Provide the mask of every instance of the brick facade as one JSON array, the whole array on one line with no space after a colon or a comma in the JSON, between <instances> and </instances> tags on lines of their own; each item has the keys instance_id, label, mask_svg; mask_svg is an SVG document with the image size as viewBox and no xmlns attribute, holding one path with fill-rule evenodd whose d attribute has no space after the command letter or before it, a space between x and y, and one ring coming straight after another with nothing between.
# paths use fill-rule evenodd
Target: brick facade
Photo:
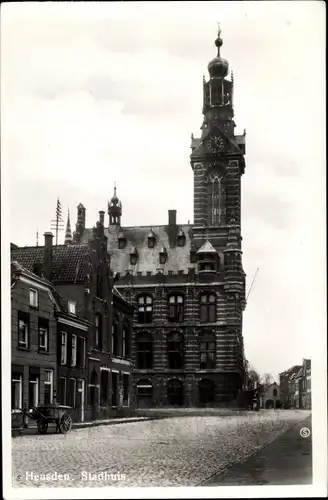
<instances>
[{"instance_id":1,"label":"brick facade","mask_svg":"<svg viewBox=\"0 0 328 500\"><path fill-rule=\"evenodd\" d=\"M109 223L105 230L112 269L116 274L116 286L123 296L135 306L132 358L134 363L133 384L136 404L156 406L171 404L194 406L206 404L225 405L234 404L244 382L244 350L242 332L242 314L245 307L245 274L242 267L241 232L241 178L245 168L245 135L234 135L233 82L227 79L227 62L218 57L209 64L210 79L204 85L202 137L192 139L190 160L194 178L194 224L177 224L176 210L169 210L168 223L164 226L145 226L125 227L121 225L122 205L115 190L108 207ZM201 318L201 297L204 293L215 302L215 315L209 322ZM151 319L144 324L138 316L139 298L144 294L151 302ZM183 314L177 322L170 321L168 316L173 306L169 299L177 293L183 303ZM76 227L75 242L86 243L92 238L92 230L86 228L84 211L84 222ZM179 367L170 368L169 357L179 360ZM140 368L140 363L148 363L147 368ZM207 366L202 359L211 359ZM217 44L223 41L218 37Z\"/></svg>"},{"instance_id":2,"label":"brick facade","mask_svg":"<svg viewBox=\"0 0 328 500\"><path fill-rule=\"evenodd\" d=\"M56 321L53 297L50 284L22 268L13 262L12 267L11 310L11 337L12 359L12 409L14 417L13 425L21 425L21 416L19 411L25 407L29 410L33 406L52 401L56 388L57 361L56 352ZM47 330L45 342L40 342L40 327ZM20 319L26 326L26 337L23 331L19 333ZM32 305L30 301L30 290L35 294L36 305ZM42 346L46 342L46 347Z\"/></svg>"}]
</instances>

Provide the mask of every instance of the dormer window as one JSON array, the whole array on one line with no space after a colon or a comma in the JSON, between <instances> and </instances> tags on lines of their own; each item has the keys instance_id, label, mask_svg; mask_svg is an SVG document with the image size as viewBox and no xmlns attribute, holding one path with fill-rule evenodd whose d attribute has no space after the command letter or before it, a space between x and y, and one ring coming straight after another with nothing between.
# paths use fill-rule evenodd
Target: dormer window
<instances>
[{"instance_id":1,"label":"dormer window","mask_svg":"<svg viewBox=\"0 0 328 500\"><path fill-rule=\"evenodd\" d=\"M148 240L148 247L150 248L154 248L154 247L156 243L156 237L153 231L151 229L150 231L147 238Z\"/></svg>"},{"instance_id":2,"label":"dormer window","mask_svg":"<svg viewBox=\"0 0 328 500\"><path fill-rule=\"evenodd\" d=\"M119 233L118 238L118 245L119 249L124 249L126 244L126 239L123 234L124 233Z\"/></svg>"},{"instance_id":3,"label":"dormer window","mask_svg":"<svg viewBox=\"0 0 328 500\"><path fill-rule=\"evenodd\" d=\"M159 260L160 264L165 264L167 260L167 251L165 247L163 245L159 254Z\"/></svg>"},{"instance_id":4,"label":"dormer window","mask_svg":"<svg viewBox=\"0 0 328 500\"><path fill-rule=\"evenodd\" d=\"M177 236L177 240L178 246L182 247L183 246L185 245L186 238L184 233L182 229L180 227L180 229Z\"/></svg>"},{"instance_id":5,"label":"dormer window","mask_svg":"<svg viewBox=\"0 0 328 500\"><path fill-rule=\"evenodd\" d=\"M76 312L76 303L72 301L69 301L68 304L68 310L70 314L74 314L75 316Z\"/></svg>"},{"instance_id":6,"label":"dormer window","mask_svg":"<svg viewBox=\"0 0 328 500\"><path fill-rule=\"evenodd\" d=\"M219 262L219 258L217 252L208 240L204 244L197 252L198 272L206 271L216 271L218 267Z\"/></svg>"},{"instance_id":7,"label":"dormer window","mask_svg":"<svg viewBox=\"0 0 328 500\"><path fill-rule=\"evenodd\" d=\"M136 265L138 260L138 256L137 249L134 247L133 247L130 253L130 264L132 265Z\"/></svg>"}]
</instances>

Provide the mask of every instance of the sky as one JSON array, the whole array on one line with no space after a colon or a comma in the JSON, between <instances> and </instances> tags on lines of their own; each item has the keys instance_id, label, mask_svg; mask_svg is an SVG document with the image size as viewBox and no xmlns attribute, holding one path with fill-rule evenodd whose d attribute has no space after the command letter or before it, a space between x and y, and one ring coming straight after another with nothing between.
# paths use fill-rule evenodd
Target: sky
<instances>
[{"instance_id":1,"label":"sky","mask_svg":"<svg viewBox=\"0 0 328 500\"><path fill-rule=\"evenodd\" d=\"M193 177L189 159L191 133L199 137L202 120L202 78L208 77L207 64L216 54L214 43L220 21L224 43L221 52L234 71L235 89L234 98L236 133L246 132L246 169L242 181L242 213L243 263L249 290L257 268L258 272L242 322L246 356L252 366L261 373L269 372L276 378L278 373L306 358L315 358L325 340L325 277L325 6L323 2L245 2L29 3L2 4L1 21L1 53L2 187L9 201L2 213L7 222L10 241L20 245L35 245L38 230L40 245L54 218L57 196L61 201L65 220L69 208L73 229L76 222L76 207L81 202L86 206L87 226L92 227L113 193L114 181L123 204L123 226L166 224L168 209L177 209L177 223L193 221Z\"/></svg>"}]
</instances>

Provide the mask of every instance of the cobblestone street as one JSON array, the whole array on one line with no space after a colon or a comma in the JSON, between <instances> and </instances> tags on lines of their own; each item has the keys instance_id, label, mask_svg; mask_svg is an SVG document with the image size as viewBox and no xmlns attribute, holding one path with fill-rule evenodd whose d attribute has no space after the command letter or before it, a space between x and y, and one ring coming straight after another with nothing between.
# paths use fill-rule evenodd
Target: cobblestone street
<instances>
[{"instance_id":1,"label":"cobblestone street","mask_svg":"<svg viewBox=\"0 0 328 500\"><path fill-rule=\"evenodd\" d=\"M222 417L218 416L183 417L80 429L65 435L26 436L12 439L13 459L13 486L79 487L124 486L196 486L233 463L246 457L273 440L284 431L311 414L307 411L287 410L285 411L267 411L243 415ZM52 478L43 478L44 474L50 474ZM64 479L58 479L59 474L66 475ZM39 479L33 475L40 475Z\"/></svg>"}]
</instances>

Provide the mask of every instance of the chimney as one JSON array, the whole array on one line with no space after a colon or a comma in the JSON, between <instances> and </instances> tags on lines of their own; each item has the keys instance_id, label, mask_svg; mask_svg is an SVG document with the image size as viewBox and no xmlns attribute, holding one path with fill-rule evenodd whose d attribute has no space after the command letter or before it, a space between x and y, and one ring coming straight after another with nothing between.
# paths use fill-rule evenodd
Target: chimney
<instances>
[{"instance_id":1,"label":"chimney","mask_svg":"<svg viewBox=\"0 0 328 500\"><path fill-rule=\"evenodd\" d=\"M104 226L104 222L105 212L101 210L100 212L99 210L99 221L102 226Z\"/></svg>"},{"instance_id":2,"label":"chimney","mask_svg":"<svg viewBox=\"0 0 328 500\"><path fill-rule=\"evenodd\" d=\"M53 235L51 232L47 232L45 233L44 234L45 241L44 252L44 273L46 278L50 281L51 281L52 277L52 253L53 239Z\"/></svg>"},{"instance_id":3,"label":"chimney","mask_svg":"<svg viewBox=\"0 0 328 500\"><path fill-rule=\"evenodd\" d=\"M175 226L176 224L176 215L177 211L175 210L169 210L168 212L169 226Z\"/></svg>"}]
</instances>

